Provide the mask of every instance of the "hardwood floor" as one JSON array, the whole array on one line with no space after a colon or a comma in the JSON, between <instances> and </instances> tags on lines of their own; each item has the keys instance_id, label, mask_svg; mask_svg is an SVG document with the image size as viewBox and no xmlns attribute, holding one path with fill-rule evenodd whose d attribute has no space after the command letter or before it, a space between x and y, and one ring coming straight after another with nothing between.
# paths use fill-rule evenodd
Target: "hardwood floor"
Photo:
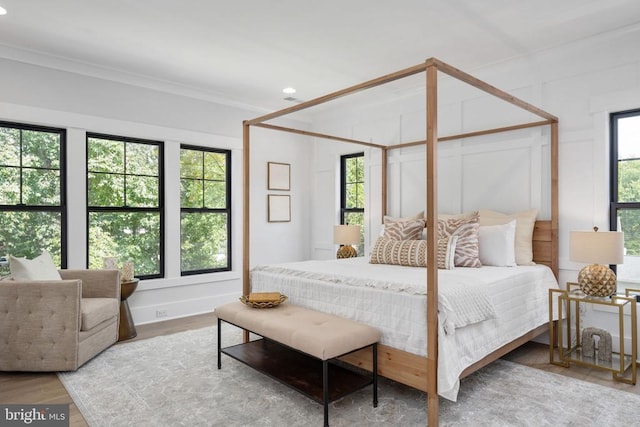
<instances>
[{"instance_id":1,"label":"hardwood floor","mask_svg":"<svg viewBox=\"0 0 640 427\"><path fill-rule=\"evenodd\" d=\"M12 373L0 372L0 403L7 404L70 404L70 426L77 427L87 426L86 422L76 407L55 373ZM612 381L611 374L607 372L575 366L568 369L548 364L549 356L547 345L530 342L506 355L503 359L546 371L552 372L622 390L636 394L640 394L639 387ZM124 343L214 325L216 316L210 313L190 317L136 326L138 336Z\"/></svg>"}]
</instances>

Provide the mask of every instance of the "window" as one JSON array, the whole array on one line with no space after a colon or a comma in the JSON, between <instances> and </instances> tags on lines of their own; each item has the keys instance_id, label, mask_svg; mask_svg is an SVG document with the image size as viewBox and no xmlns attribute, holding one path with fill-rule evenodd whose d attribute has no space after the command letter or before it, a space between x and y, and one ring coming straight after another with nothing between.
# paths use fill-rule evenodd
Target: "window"
<instances>
[{"instance_id":1,"label":"window","mask_svg":"<svg viewBox=\"0 0 640 427\"><path fill-rule=\"evenodd\" d=\"M44 249L51 254L56 265L62 268L66 267L66 213L65 190L65 150L66 130L0 122L0 188L0 256L10 255L31 258L38 256Z\"/></svg>"},{"instance_id":2,"label":"window","mask_svg":"<svg viewBox=\"0 0 640 427\"><path fill-rule=\"evenodd\" d=\"M361 225L361 235L360 242L357 248L359 257L364 254L364 153L355 153L341 156L341 224L357 225Z\"/></svg>"},{"instance_id":3,"label":"window","mask_svg":"<svg viewBox=\"0 0 640 427\"><path fill-rule=\"evenodd\" d=\"M220 271L227 271L231 268L231 152L227 150L220 150L182 145L180 153L181 220L181 274L186 275Z\"/></svg>"},{"instance_id":4,"label":"window","mask_svg":"<svg viewBox=\"0 0 640 427\"><path fill-rule=\"evenodd\" d=\"M616 113L611 114L610 122L611 140L611 180L610 229L624 231L625 249L624 264L617 266L618 277L621 281L630 280L637 282L640 278L640 109Z\"/></svg>"},{"instance_id":5,"label":"window","mask_svg":"<svg viewBox=\"0 0 640 427\"><path fill-rule=\"evenodd\" d=\"M164 276L163 251L163 146L161 142L87 133L87 196L89 268L101 268L103 256L116 256L122 261L133 261L135 268L136 276L140 278L156 278Z\"/></svg>"}]
</instances>

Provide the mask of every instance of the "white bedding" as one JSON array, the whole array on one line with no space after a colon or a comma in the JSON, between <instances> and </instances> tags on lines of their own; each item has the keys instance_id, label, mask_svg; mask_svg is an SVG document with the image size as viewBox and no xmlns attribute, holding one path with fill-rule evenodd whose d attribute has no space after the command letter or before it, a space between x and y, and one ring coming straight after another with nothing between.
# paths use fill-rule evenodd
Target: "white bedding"
<instances>
[{"instance_id":1,"label":"white bedding","mask_svg":"<svg viewBox=\"0 0 640 427\"><path fill-rule=\"evenodd\" d=\"M422 356L426 356L426 270L422 268L372 264L364 257L337 260L309 261L255 267L251 272L252 292L278 291L288 296L291 303L353 319L374 326L380 330L382 344ZM439 346L438 389L441 396L456 401L459 385L459 375L464 369L503 345L548 321L548 289L559 287L549 267L537 266L465 268L439 271ZM489 301L490 314L486 304L475 304L476 299Z\"/></svg>"}]
</instances>

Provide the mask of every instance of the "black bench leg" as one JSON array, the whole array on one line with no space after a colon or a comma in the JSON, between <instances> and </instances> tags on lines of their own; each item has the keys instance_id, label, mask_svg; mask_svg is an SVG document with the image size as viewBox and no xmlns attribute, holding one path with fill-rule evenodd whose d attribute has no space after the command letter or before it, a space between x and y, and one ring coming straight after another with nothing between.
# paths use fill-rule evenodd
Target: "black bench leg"
<instances>
[{"instance_id":1,"label":"black bench leg","mask_svg":"<svg viewBox=\"0 0 640 427\"><path fill-rule=\"evenodd\" d=\"M218 317L217 322L217 326L218 324L217 331L217 359L218 357L217 364L217 368L221 370L221 321Z\"/></svg>"},{"instance_id":2,"label":"black bench leg","mask_svg":"<svg viewBox=\"0 0 640 427\"><path fill-rule=\"evenodd\" d=\"M323 394L324 416L324 427L329 427L328 416L329 391L328 386L328 360L323 360Z\"/></svg>"},{"instance_id":3,"label":"black bench leg","mask_svg":"<svg viewBox=\"0 0 640 427\"><path fill-rule=\"evenodd\" d=\"M374 343L373 346L373 352L372 350L373 358L373 406L375 409L378 405L378 373L377 364L378 360L377 349L377 343Z\"/></svg>"}]
</instances>

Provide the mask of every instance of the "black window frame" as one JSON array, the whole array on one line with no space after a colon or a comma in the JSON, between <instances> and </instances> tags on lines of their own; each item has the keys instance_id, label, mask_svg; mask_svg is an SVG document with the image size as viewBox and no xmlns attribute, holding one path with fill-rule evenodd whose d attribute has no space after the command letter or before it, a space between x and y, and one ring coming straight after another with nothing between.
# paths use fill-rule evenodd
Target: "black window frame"
<instances>
[{"instance_id":1,"label":"black window frame","mask_svg":"<svg viewBox=\"0 0 640 427\"><path fill-rule=\"evenodd\" d=\"M87 229L86 236L86 247L87 253L86 266L89 267L90 222L89 217L91 213L96 212L157 212L159 215L159 270L158 274L141 275L135 274L138 279L156 279L165 277L165 190L164 145L164 141L152 140L99 133L87 132L85 140L86 156L86 163L87 167L85 176L86 180L86 225ZM158 146L158 173L159 183L158 206L153 208L147 207L130 207L126 205L122 207L100 206L90 206L89 201L89 138L104 139L129 143L152 145Z\"/></svg>"},{"instance_id":2,"label":"black window frame","mask_svg":"<svg viewBox=\"0 0 640 427\"><path fill-rule=\"evenodd\" d=\"M640 116L640 108L611 113L610 114L609 130L610 142L610 196L609 219L609 229L613 231L617 231L618 221L618 210L640 210L640 200L635 202L619 202L618 191L619 186L618 175L618 168L619 164L618 155L618 120L630 117ZM617 265L610 265L613 271L617 273ZM635 160L633 159L624 159L627 160Z\"/></svg>"},{"instance_id":3,"label":"black window frame","mask_svg":"<svg viewBox=\"0 0 640 427\"><path fill-rule=\"evenodd\" d=\"M618 137L618 119L636 116L640 116L640 108L610 114L610 156L611 161L610 172L610 230L617 230L617 211L620 209L640 209L640 201L636 202L619 202L618 199Z\"/></svg>"},{"instance_id":4,"label":"black window frame","mask_svg":"<svg viewBox=\"0 0 640 427\"><path fill-rule=\"evenodd\" d=\"M360 241L356 246L355 244L359 256L364 255L365 246L364 239L364 223L365 207L347 207L347 186L349 185L362 183L363 193L365 183L364 179L365 171L362 169L362 181L347 182L347 162L352 159L357 158L362 158L363 169L364 167L364 152L358 152L340 156L340 224L344 225L348 225L345 219L349 214L362 214L362 223L360 233Z\"/></svg>"},{"instance_id":5,"label":"black window frame","mask_svg":"<svg viewBox=\"0 0 640 427\"><path fill-rule=\"evenodd\" d=\"M180 201L180 228L182 231L182 213L225 213L227 216L227 266L217 268L183 271L182 268L182 262L180 262L181 276L188 276L202 274L232 271L232 225L232 176L231 172L232 164L232 151L227 149L222 149L186 144L180 144L180 150L184 149L205 152L211 152L225 154L225 171L226 191L225 195L226 201L226 208L183 208ZM182 257L182 250L180 250L180 260Z\"/></svg>"},{"instance_id":6,"label":"black window frame","mask_svg":"<svg viewBox=\"0 0 640 427\"><path fill-rule=\"evenodd\" d=\"M347 161L350 159L360 157L364 158L364 152L354 153L340 156L340 187L341 191L340 206L340 224L344 224L346 214L351 213L361 213L364 215L365 210L364 207L360 208L350 208L346 207L347 197L347 185L350 184L362 182L364 186L364 181L348 182L346 181ZM364 170L363 175L364 177Z\"/></svg>"},{"instance_id":7,"label":"black window frame","mask_svg":"<svg viewBox=\"0 0 640 427\"><path fill-rule=\"evenodd\" d=\"M68 215L66 178L67 174L67 159L66 155L67 145L67 131L63 128L44 126L14 122L0 121L0 127L16 129L20 130L21 136L20 175L22 176L23 167L22 162L22 131L30 131L52 133L59 134L60 138L59 155L59 160L60 166L58 170L60 175L60 204L55 206L47 205L27 205L22 203L22 185L20 191L20 203L16 205L0 205L0 212L60 212L60 224L61 228L60 233L61 238L60 269L66 269L68 264Z\"/></svg>"}]
</instances>

